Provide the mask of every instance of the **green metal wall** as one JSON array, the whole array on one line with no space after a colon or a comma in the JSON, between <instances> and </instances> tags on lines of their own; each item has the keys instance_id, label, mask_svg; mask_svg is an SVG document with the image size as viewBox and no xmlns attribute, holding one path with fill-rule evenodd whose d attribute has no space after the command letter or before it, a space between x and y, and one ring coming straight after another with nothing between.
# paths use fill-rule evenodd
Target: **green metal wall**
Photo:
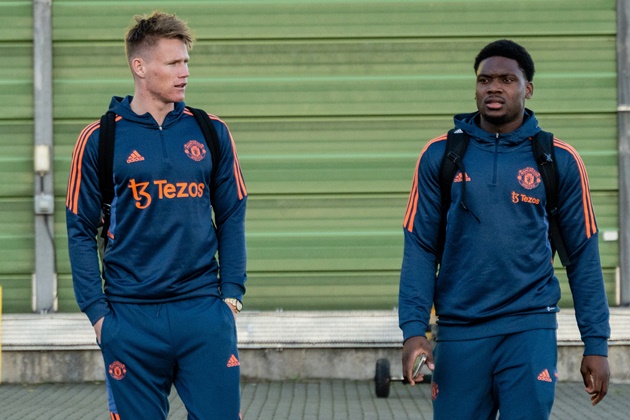
<instances>
[{"instance_id":1,"label":"green metal wall","mask_svg":"<svg viewBox=\"0 0 630 420\"><path fill-rule=\"evenodd\" d=\"M187 102L221 116L233 131L250 195L247 224L249 275L246 309L379 309L395 307L402 250L402 220L416 160L425 142L450 128L452 114L475 110L472 60L481 47L494 39L508 37L526 46L536 60L535 96L527 105L536 111L543 127L578 148L588 168L600 229L610 231L618 230L617 132L616 105L616 16L614 0L438 1L298 0L162 1L53 1L55 223L60 311L75 311L66 243L64 200L71 151L79 131L104 112L112 95L131 94L133 86L123 53L122 37L133 16L161 8L188 20L198 39L191 56ZM0 185L0 282L4 289L4 311L30 312L33 263L32 164L33 109L32 56L32 4L28 1L0 1ZM600 242L609 301L615 304L615 269L618 265L618 243ZM559 270L563 286L563 306L572 305L565 274Z\"/></svg>"}]
</instances>

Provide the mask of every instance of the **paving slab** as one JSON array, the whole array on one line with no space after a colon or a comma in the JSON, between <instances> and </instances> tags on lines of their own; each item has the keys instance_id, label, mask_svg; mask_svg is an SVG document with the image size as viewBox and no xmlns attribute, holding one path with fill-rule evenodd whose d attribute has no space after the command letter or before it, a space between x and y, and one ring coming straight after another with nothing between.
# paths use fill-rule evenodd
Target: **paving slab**
<instances>
[{"instance_id":1,"label":"paving slab","mask_svg":"<svg viewBox=\"0 0 630 420\"><path fill-rule=\"evenodd\" d=\"M412 387L396 382L391 383L389 398L376 398L373 381L337 380L249 381L242 384L242 411L245 419L258 420L379 420L432 419L432 412L429 386L422 384ZM103 383L90 383L26 385L12 384L0 384L0 420L89 420L108 419L105 391ZM560 382L557 387L555 403L551 420L569 420L582 419L589 420L630 419L630 384L612 384L607 397L597 407L592 407L581 383ZM185 408L174 390L170 397L171 407L168 420L183 420L187 418Z\"/></svg>"}]
</instances>

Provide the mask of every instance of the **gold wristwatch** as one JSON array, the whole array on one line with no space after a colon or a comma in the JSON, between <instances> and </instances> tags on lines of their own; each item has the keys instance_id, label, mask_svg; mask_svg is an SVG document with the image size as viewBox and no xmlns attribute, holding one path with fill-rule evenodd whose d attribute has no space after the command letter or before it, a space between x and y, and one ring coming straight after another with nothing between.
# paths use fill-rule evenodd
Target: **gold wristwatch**
<instances>
[{"instance_id":1,"label":"gold wristwatch","mask_svg":"<svg viewBox=\"0 0 630 420\"><path fill-rule=\"evenodd\" d=\"M230 304L231 305L235 308L235 312L238 313L242 310L243 305L242 304L238 299L234 298L224 298L223 301Z\"/></svg>"}]
</instances>

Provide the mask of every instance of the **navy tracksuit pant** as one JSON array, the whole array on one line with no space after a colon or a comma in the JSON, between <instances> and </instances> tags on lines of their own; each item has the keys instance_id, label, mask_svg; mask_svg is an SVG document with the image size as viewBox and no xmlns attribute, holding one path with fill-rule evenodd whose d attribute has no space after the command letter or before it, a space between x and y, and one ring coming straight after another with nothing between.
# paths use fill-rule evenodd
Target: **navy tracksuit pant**
<instances>
[{"instance_id":1,"label":"navy tracksuit pant","mask_svg":"<svg viewBox=\"0 0 630 420\"><path fill-rule=\"evenodd\" d=\"M235 322L234 316L229 306L217 297L199 297L193 299L157 304L144 304L110 303L111 313L104 319L101 336L101 347L104 359L107 379L114 401L110 401L110 409L119 414L121 420L166 419L169 408L168 397L173 384L188 411L188 419L205 420L238 420L240 415L240 373Z\"/></svg>"},{"instance_id":2,"label":"navy tracksuit pant","mask_svg":"<svg viewBox=\"0 0 630 420\"><path fill-rule=\"evenodd\" d=\"M459 341L438 341L435 351L435 369L433 373L432 394L435 420L445 420L496 419L497 411L502 420L544 420L549 418L554 400L557 380L557 350L556 329L540 329L473 340Z\"/></svg>"}]
</instances>

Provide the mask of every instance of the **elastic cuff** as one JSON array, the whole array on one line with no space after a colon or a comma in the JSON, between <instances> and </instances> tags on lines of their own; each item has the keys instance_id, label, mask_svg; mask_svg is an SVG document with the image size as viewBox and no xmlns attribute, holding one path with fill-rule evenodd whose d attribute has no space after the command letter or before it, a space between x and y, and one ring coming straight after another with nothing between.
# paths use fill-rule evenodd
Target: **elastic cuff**
<instances>
[{"instance_id":1,"label":"elastic cuff","mask_svg":"<svg viewBox=\"0 0 630 420\"><path fill-rule=\"evenodd\" d=\"M243 288L239 285L235 283L221 283L221 298L235 298L242 302L243 302L243 298L244 292Z\"/></svg>"},{"instance_id":2,"label":"elastic cuff","mask_svg":"<svg viewBox=\"0 0 630 420\"><path fill-rule=\"evenodd\" d=\"M607 339L603 338L595 337L591 337L589 338L584 338L583 341L585 346L584 351L584 356L594 355L608 357L608 344Z\"/></svg>"},{"instance_id":3,"label":"elastic cuff","mask_svg":"<svg viewBox=\"0 0 630 420\"><path fill-rule=\"evenodd\" d=\"M84 310L84 312L90 321L93 326L99 319L100 319L109 314L110 310L107 301L104 299L96 302L91 305Z\"/></svg>"},{"instance_id":4,"label":"elastic cuff","mask_svg":"<svg viewBox=\"0 0 630 420\"><path fill-rule=\"evenodd\" d=\"M418 321L412 321L400 326L402 330L403 334L403 343L411 337L416 336L426 336L427 326L426 324Z\"/></svg>"}]
</instances>

